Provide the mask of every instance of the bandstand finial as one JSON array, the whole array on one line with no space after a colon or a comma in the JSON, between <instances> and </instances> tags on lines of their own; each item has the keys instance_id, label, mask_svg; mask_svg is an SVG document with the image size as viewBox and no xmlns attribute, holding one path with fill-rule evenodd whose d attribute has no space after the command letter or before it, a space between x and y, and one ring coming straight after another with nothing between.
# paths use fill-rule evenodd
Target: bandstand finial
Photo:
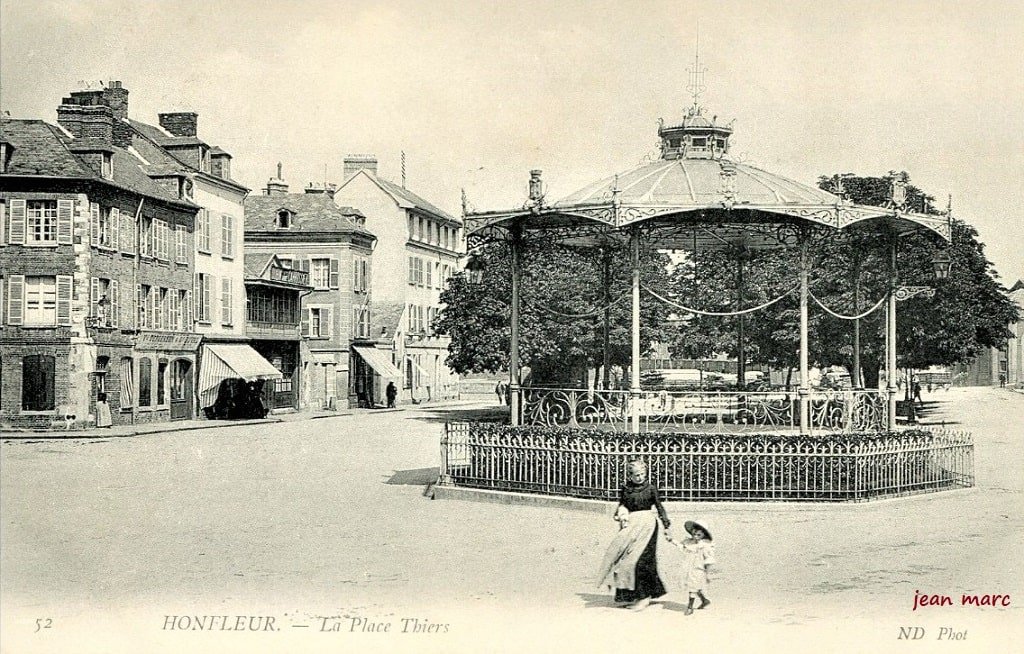
<instances>
[{"instance_id":1,"label":"bandstand finial","mask_svg":"<svg viewBox=\"0 0 1024 654\"><path fill-rule=\"evenodd\" d=\"M704 81L704 76L707 71L706 67L700 66L699 53L699 19L697 25L697 34L695 52L695 61L693 66L688 68L689 74L689 83L686 88L692 93L693 99L693 104L690 110L690 115L696 115L700 113L701 109L699 103L699 98L706 89Z\"/></svg>"}]
</instances>

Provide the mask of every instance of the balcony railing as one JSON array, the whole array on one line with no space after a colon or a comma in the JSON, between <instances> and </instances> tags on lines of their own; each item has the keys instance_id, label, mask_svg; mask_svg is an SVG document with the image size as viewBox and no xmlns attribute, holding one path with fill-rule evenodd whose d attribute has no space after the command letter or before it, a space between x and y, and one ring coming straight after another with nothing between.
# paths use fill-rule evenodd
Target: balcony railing
<instances>
[{"instance_id":1,"label":"balcony railing","mask_svg":"<svg viewBox=\"0 0 1024 654\"><path fill-rule=\"evenodd\" d=\"M520 388L520 424L554 427L585 428L594 427L615 431L629 431L633 411L638 414L641 430L647 432L706 431L731 432L796 431L800 426L799 393L789 392L642 391L635 395L628 391L537 388ZM813 390L809 396L809 433L834 432L873 432L886 430L888 409L885 393L874 390Z\"/></svg>"},{"instance_id":2,"label":"balcony railing","mask_svg":"<svg viewBox=\"0 0 1024 654\"><path fill-rule=\"evenodd\" d=\"M246 326L246 334L251 337L256 338L287 340L298 340L300 337L299 325L297 323L277 322L261 322L249 320Z\"/></svg>"}]
</instances>

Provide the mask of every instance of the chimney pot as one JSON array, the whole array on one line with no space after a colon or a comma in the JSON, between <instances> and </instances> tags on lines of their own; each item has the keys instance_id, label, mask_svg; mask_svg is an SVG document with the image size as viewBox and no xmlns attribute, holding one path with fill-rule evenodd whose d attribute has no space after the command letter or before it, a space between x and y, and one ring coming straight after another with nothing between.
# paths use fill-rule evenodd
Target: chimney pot
<instances>
[{"instance_id":1,"label":"chimney pot","mask_svg":"<svg viewBox=\"0 0 1024 654\"><path fill-rule=\"evenodd\" d=\"M350 154L345 156L343 160L343 175L346 180L357 173L361 170L365 170L376 177L378 164L377 158L373 155L354 155Z\"/></svg>"},{"instance_id":2,"label":"chimney pot","mask_svg":"<svg viewBox=\"0 0 1024 654\"><path fill-rule=\"evenodd\" d=\"M177 112L175 113L164 113L158 114L159 125L165 130L175 136L182 137L197 137L197 123L198 115L193 112Z\"/></svg>"}]
</instances>

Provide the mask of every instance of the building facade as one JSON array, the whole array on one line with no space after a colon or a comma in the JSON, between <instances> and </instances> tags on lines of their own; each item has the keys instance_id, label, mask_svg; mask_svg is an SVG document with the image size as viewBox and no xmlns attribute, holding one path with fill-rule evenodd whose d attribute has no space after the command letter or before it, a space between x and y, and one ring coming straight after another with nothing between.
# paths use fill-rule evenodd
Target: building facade
<instances>
[{"instance_id":1,"label":"building facade","mask_svg":"<svg viewBox=\"0 0 1024 654\"><path fill-rule=\"evenodd\" d=\"M964 386L995 386L999 385L1024 386L1024 319L1007 326L1010 336L1002 347L984 349L971 363L955 365L952 372L955 385ZM1009 297L1016 303L1024 316L1024 280L1019 280L1008 292Z\"/></svg>"},{"instance_id":2,"label":"building facade","mask_svg":"<svg viewBox=\"0 0 1024 654\"><path fill-rule=\"evenodd\" d=\"M382 317L374 326L381 329L372 334L377 350L386 350L388 359L400 370L399 402L416 403L453 399L458 397L457 377L445 364L451 338L434 334L432 324L440 309L440 294L448 278L458 270L460 258L465 252L462 222L404 187L377 175L377 159L371 156L347 156L344 163L344 182L333 195L336 203L353 207L366 215L366 227L379 238L374 254L375 275L371 287L375 309Z\"/></svg>"},{"instance_id":3,"label":"building facade","mask_svg":"<svg viewBox=\"0 0 1024 654\"><path fill-rule=\"evenodd\" d=\"M334 204L332 187L309 187L302 193L289 193L279 165L277 177L269 180L263 195L250 195L245 201L245 248L256 259L276 256L277 266L306 272L311 290L301 296L298 374L298 404L300 409L335 409L359 405L359 399L351 375L350 349L353 341L369 336L371 304L372 255L377 238L363 226L363 215L354 209Z\"/></svg>"},{"instance_id":4,"label":"building facade","mask_svg":"<svg viewBox=\"0 0 1024 654\"><path fill-rule=\"evenodd\" d=\"M150 178L110 106L94 103L87 91L64 98L58 110L58 127L38 120L3 120L0 141L0 308L0 423L13 427L42 428L124 424L191 418L198 336L191 329L193 259L192 242L197 209L181 184L159 184Z\"/></svg>"},{"instance_id":5,"label":"building facade","mask_svg":"<svg viewBox=\"0 0 1024 654\"><path fill-rule=\"evenodd\" d=\"M276 255L246 254L246 332L253 348L282 374L281 378L265 385L263 399L264 405L272 411L300 408L299 390L302 383L301 356L300 347L302 319L302 297L313 290L309 285L309 272L284 266Z\"/></svg>"}]
</instances>

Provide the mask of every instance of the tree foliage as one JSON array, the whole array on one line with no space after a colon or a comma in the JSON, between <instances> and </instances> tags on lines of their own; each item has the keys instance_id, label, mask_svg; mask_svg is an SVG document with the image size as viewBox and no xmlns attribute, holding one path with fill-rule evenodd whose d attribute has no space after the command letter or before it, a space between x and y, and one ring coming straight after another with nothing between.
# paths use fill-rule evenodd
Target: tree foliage
<instances>
[{"instance_id":1,"label":"tree foliage","mask_svg":"<svg viewBox=\"0 0 1024 654\"><path fill-rule=\"evenodd\" d=\"M946 245L934 235L918 231L898 238L897 285L934 287L934 298L919 296L897 304L897 348L900 366L917 368L961 362L976 356L983 347L1000 346L1008 334L1006 324L1018 318L1015 305L1009 300L971 225L953 220L950 253L953 265L948 280L934 278L933 256ZM810 242L811 292L834 312L848 316L860 314L884 299L892 279L889 245L892 235L887 225L872 221L845 229L840 237L829 233ZM798 254L792 251L777 250L745 255L742 299L738 293L737 270L741 253L726 251L697 252L673 275L672 288L685 305L714 310L727 310L757 306L783 293L798 282ZM744 319L748 361L786 368L797 365L799 333L799 307L796 293ZM737 319L694 315L669 336L675 356L705 356L715 351L737 356ZM820 187L835 192L840 178L847 198L858 204L884 206L888 203L894 178L907 183L907 204L913 211L937 214L933 198L909 183L907 173L894 173L881 177L860 177L848 174L819 178ZM853 322L831 316L812 301L808 310L811 364L853 366ZM860 320L860 356L869 386L875 382L884 358L884 312L881 308Z\"/></svg>"},{"instance_id":2,"label":"tree foliage","mask_svg":"<svg viewBox=\"0 0 1024 654\"><path fill-rule=\"evenodd\" d=\"M521 285L520 362L531 369L535 383L570 383L578 381L584 370L603 364L603 308L610 303L609 354L611 365L629 366L631 346L631 277L627 248L615 246L605 250L573 248L533 239L523 244ZM507 243L492 243L473 251L473 270L454 275L441 296L443 307L433 329L452 338L447 364L457 372L493 372L508 369L511 334L511 251ZM667 308L647 302L641 310L641 337L643 344L662 339ZM658 283L663 279L668 257L655 251L643 254L641 263L643 283ZM608 262L607 296L605 289L605 258Z\"/></svg>"}]
</instances>

